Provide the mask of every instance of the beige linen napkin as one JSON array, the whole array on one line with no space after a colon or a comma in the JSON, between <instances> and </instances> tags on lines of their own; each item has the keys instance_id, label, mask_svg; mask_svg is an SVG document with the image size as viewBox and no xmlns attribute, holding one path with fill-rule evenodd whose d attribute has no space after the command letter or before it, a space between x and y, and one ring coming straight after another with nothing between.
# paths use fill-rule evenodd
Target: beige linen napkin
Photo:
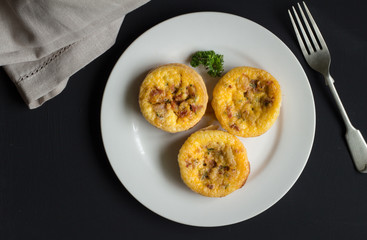
<instances>
[{"instance_id":1,"label":"beige linen napkin","mask_svg":"<svg viewBox=\"0 0 367 240\"><path fill-rule=\"evenodd\" d=\"M16 86L19 92L30 109L38 107L61 92L66 86L69 77L89 63L108 49L114 44L125 15L150 0L62 0L55 1L43 0L1 0L0 5L0 63Z\"/></svg>"}]
</instances>

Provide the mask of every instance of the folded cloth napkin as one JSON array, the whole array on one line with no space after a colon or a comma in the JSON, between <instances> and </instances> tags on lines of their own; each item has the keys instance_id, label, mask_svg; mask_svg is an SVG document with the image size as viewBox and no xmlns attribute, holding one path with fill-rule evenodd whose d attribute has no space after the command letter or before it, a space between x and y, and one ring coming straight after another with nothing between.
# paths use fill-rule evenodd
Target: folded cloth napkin
<instances>
[{"instance_id":1,"label":"folded cloth napkin","mask_svg":"<svg viewBox=\"0 0 367 240\"><path fill-rule=\"evenodd\" d=\"M61 92L67 84L69 77L103 53L114 44L125 15L150 0L60 0L55 1L43 0L2 0L0 4L0 63L16 86L19 92L30 109L38 107Z\"/></svg>"}]
</instances>

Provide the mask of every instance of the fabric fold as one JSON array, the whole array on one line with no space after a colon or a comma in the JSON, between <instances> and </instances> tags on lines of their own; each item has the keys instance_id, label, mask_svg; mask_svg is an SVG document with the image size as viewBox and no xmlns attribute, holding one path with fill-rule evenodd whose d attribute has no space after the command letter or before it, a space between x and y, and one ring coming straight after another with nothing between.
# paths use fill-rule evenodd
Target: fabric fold
<instances>
[{"instance_id":1,"label":"fabric fold","mask_svg":"<svg viewBox=\"0 0 367 240\"><path fill-rule=\"evenodd\" d=\"M58 1L11 1L0 3L0 27L5 29L4 34L0 35L0 63L16 86L20 94L30 109L37 108L50 99L62 92L71 76L103 53L114 44L125 15L129 12L148 2L147 0L93 1L82 0L80 1L66 0ZM12 12L3 15L4 9Z\"/></svg>"}]
</instances>

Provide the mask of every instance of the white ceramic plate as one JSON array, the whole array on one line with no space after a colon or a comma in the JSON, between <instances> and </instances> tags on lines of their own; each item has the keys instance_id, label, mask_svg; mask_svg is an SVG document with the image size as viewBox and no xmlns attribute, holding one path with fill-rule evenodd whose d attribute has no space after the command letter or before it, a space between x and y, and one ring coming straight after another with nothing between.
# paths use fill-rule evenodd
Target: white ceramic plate
<instances>
[{"instance_id":1,"label":"white ceramic plate","mask_svg":"<svg viewBox=\"0 0 367 240\"><path fill-rule=\"evenodd\" d=\"M147 31L131 44L119 59L112 72L105 88L101 111L101 124L103 141L108 158L117 176L128 191L145 206L154 212L168 219L184 224L198 226L220 226L236 223L250 218L266 210L279 200L294 184L305 166L313 143L315 128L315 112L312 92L306 76L298 61L285 44L270 32L261 26L244 18L229 14L214 12L199 12L176 17L161 23ZM212 50L224 55L225 72L236 66L250 66L265 69L278 79L281 86L283 101L280 115L276 122L268 132L259 137L248 139L241 138L248 152L248 157L251 164L251 173L244 187L223 198L209 198L196 194L186 187L180 178L177 157L179 149L190 133L208 124L213 119L207 116L194 128L186 132L173 134L167 133L152 126L145 120L140 112L138 101L139 87L148 70L162 64L177 62L189 64L190 55L199 50ZM205 72L201 72L206 82L210 96L217 79L208 78Z\"/></svg>"}]
</instances>

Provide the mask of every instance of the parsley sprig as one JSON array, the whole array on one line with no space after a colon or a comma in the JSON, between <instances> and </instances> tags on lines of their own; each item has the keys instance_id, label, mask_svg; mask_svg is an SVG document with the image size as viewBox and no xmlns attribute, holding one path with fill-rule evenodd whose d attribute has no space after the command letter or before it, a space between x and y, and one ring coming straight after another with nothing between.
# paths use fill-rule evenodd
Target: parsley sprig
<instances>
[{"instance_id":1,"label":"parsley sprig","mask_svg":"<svg viewBox=\"0 0 367 240\"><path fill-rule=\"evenodd\" d=\"M223 72L223 64L224 60L223 59L223 55L217 54L212 50L208 51L199 51L194 54L191 59L190 63L192 67L197 67L200 65L204 65L206 69L208 74L213 77L220 77Z\"/></svg>"}]
</instances>

